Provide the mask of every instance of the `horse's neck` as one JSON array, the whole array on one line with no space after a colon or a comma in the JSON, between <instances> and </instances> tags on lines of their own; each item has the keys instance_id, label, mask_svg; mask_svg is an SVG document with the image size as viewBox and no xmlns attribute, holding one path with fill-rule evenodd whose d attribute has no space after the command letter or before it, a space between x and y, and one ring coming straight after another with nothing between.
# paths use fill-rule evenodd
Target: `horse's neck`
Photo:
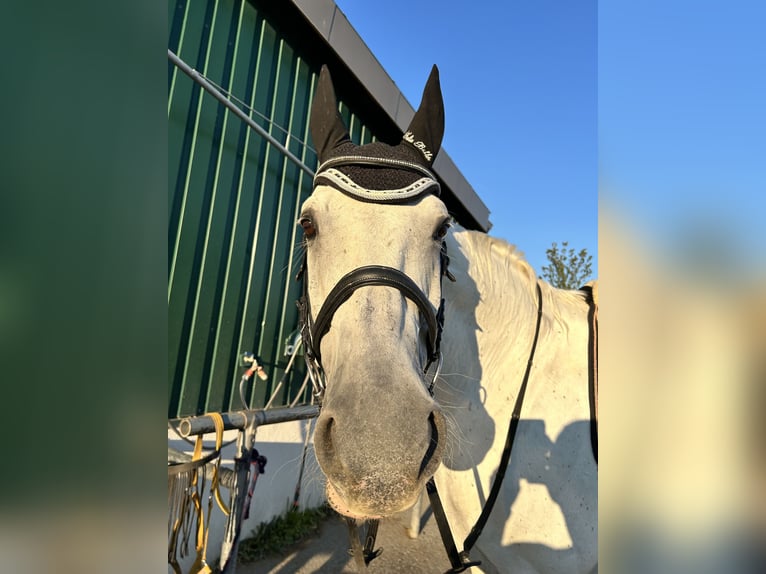
<instances>
[{"instance_id":1,"label":"horse's neck","mask_svg":"<svg viewBox=\"0 0 766 574\"><path fill-rule=\"evenodd\" d=\"M452 236L456 244L450 253L452 260L451 268L456 277L456 283L446 286L445 291L448 307L447 323L456 322L461 333L459 337L473 339L482 352L481 361L483 369L491 369L500 361L506 370L510 364L518 363L528 353L534 333L538 306L535 273L515 248L505 242L477 232L459 231ZM491 345L485 344L485 337L490 337L496 344Z\"/></svg>"},{"instance_id":2,"label":"horse's neck","mask_svg":"<svg viewBox=\"0 0 766 574\"><path fill-rule=\"evenodd\" d=\"M443 349L445 364L443 380L453 393L493 400L499 395L503 397L515 396L529 362L536 331L539 306L538 281L533 270L516 249L505 242L477 232L456 231L448 248L451 259L451 268L457 280L454 284L444 284L447 308ZM585 373L587 366L587 304L582 293L556 289L544 282L539 282L542 304L542 313L530 387L531 401L538 395L544 401L547 393L556 391L555 385L563 385L572 372ZM478 386L482 391L476 395Z\"/></svg>"},{"instance_id":3,"label":"horse's neck","mask_svg":"<svg viewBox=\"0 0 766 574\"><path fill-rule=\"evenodd\" d=\"M582 293L558 290L541 281L542 309L539 337L533 358L531 352L538 316L537 281L532 270L513 246L474 232L458 231L450 239L448 250L456 283L444 283L444 295L447 302L443 343L444 366L436 388L437 399L451 423L448 448L436 479L453 531L458 541L467 535L481 511L501 459L512 414L515 409L524 374L531 357L532 363L508 472L502 484L502 492L475 550L499 570L590 572L596 560L596 509L595 467L590 450L588 386L588 306Z\"/></svg>"}]
</instances>

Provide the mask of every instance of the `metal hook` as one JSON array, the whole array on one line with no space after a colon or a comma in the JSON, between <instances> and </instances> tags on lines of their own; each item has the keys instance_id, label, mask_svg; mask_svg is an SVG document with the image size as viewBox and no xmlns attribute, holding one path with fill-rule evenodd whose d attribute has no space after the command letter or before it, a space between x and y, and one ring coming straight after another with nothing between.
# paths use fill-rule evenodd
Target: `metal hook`
<instances>
[{"instance_id":1,"label":"metal hook","mask_svg":"<svg viewBox=\"0 0 766 574\"><path fill-rule=\"evenodd\" d=\"M430 396L433 396L433 389L435 385L436 380L440 373L442 367L443 359L443 355L439 352L438 357L437 366L435 371L431 382L428 388Z\"/></svg>"}]
</instances>

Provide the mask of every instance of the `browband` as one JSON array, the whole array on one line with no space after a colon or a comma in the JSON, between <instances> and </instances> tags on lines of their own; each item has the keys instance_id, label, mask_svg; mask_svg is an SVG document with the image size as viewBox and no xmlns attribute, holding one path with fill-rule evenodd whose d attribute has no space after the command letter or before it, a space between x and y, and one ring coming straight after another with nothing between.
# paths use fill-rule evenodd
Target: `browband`
<instances>
[{"instance_id":1,"label":"browband","mask_svg":"<svg viewBox=\"0 0 766 574\"><path fill-rule=\"evenodd\" d=\"M359 200L378 203L392 203L405 201L424 194L431 193L440 196L440 185L432 172L421 165L408 161L389 158L377 158L361 156L340 156L328 160L319 166L313 181L315 186L322 181ZM347 175L334 167L345 165L383 167L393 167L417 172L423 176L405 187L394 189L375 190L360 186Z\"/></svg>"}]
</instances>

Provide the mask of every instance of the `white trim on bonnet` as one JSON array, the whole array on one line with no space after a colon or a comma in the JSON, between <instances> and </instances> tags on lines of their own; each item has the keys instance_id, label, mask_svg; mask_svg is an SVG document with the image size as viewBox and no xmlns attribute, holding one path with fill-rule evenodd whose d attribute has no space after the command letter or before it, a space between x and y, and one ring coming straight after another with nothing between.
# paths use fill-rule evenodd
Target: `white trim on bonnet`
<instances>
[{"instance_id":1,"label":"white trim on bonnet","mask_svg":"<svg viewBox=\"0 0 766 574\"><path fill-rule=\"evenodd\" d=\"M410 199L428 192L440 193L440 187L437 180L427 177L421 178L409 185L400 189L372 190L359 186L351 178L334 168L329 168L317 173L315 181L320 177L325 178L328 182L342 191L365 201L380 202L382 203Z\"/></svg>"}]
</instances>

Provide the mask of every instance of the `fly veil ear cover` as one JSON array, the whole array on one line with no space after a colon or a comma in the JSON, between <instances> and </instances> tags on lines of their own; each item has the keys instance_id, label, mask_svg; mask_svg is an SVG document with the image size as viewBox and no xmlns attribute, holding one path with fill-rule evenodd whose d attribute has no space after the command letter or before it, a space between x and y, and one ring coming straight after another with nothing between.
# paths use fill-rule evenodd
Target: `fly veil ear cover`
<instances>
[{"instance_id":1,"label":"fly veil ear cover","mask_svg":"<svg viewBox=\"0 0 766 574\"><path fill-rule=\"evenodd\" d=\"M345 143L350 143L349 133L340 115L332 81L327 65L322 65L316 91L310 113L310 132L320 165L327 159L332 150Z\"/></svg>"},{"instance_id":2,"label":"fly veil ear cover","mask_svg":"<svg viewBox=\"0 0 766 574\"><path fill-rule=\"evenodd\" d=\"M420 105L403 137L401 145L408 143L422 154L424 166L431 167L438 153L443 138L445 121L443 100L440 85L438 68L434 64L424 89Z\"/></svg>"},{"instance_id":3,"label":"fly veil ear cover","mask_svg":"<svg viewBox=\"0 0 766 574\"><path fill-rule=\"evenodd\" d=\"M430 169L439 151L444 130L444 111L437 66L433 67L425 87L421 103L402 139L397 145L393 146L378 141L359 146L351 142L348 131L339 113L335 93L328 69L322 66L311 111L310 130L319 161L315 184L328 184L359 200L375 202L403 202L428 192L439 194L439 184Z\"/></svg>"}]
</instances>

